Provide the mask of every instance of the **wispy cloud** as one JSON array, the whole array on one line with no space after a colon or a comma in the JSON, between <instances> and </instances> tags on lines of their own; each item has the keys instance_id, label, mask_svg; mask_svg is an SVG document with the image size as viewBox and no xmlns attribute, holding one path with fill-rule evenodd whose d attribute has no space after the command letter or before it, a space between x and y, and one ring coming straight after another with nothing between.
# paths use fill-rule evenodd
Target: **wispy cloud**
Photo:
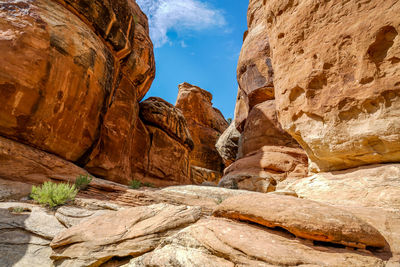
<instances>
[{"instance_id":1,"label":"wispy cloud","mask_svg":"<svg viewBox=\"0 0 400 267\"><path fill-rule=\"evenodd\" d=\"M167 34L172 29L178 33L188 30L200 31L214 27L220 27L225 25L226 23L225 19L221 11L213 8L199 0L136 0L139 5L149 18L150 32L151 37L156 47L160 47L169 41Z\"/></svg>"}]
</instances>

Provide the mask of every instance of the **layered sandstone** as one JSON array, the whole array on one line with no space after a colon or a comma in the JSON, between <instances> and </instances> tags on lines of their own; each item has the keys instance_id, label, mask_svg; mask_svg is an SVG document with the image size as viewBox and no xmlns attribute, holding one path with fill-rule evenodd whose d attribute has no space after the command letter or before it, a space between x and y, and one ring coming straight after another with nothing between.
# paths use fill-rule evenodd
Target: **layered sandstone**
<instances>
[{"instance_id":1,"label":"layered sandstone","mask_svg":"<svg viewBox=\"0 0 400 267\"><path fill-rule=\"evenodd\" d=\"M130 159L137 149L132 142L137 131L138 103L149 88L154 77L155 69L152 44L148 32L147 19L135 2L123 0L113 3L106 1L45 0L31 1L14 0L0 3L0 23L2 30L0 37L1 62L0 71L0 85L2 98L7 100L0 109L0 134L6 137L57 155L62 158L88 168L92 173L111 180L120 181L128 180L131 175Z\"/></svg>"},{"instance_id":2,"label":"layered sandstone","mask_svg":"<svg viewBox=\"0 0 400 267\"><path fill-rule=\"evenodd\" d=\"M274 73L271 58L271 50L267 30L266 12L262 1L253 0L249 2L248 15L248 30L245 34L237 68L237 76L239 87L235 110L235 127L241 133L235 162L225 169L223 178L218 185L230 188L238 188L255 191L266 192L274 191L277 185L282 188L291 181L306 176L308 167L307 158L299 144L287 133L283 130L277 118L277 111L275 102ZM228 146L228 142L223 146Z\"/></svg>"},{"instance_id":3,"label":"layered sandstone","mask_svg":"<svg viewBox=\"0 0 400 267\"><path fill-rule=\"evenodd\" d=\"M239 142L239 149L236 161L224 170L224 176L218 185L229 188L238 188L262 192L266 192L275 191L277 184L282 189L288 182L307 176L307 157L303 150L293 138L282 129L277 119L275 104L275 100L267 100L253 107L247 117L244 128L241 134Z\"/></svg>"},{"instance_id":4,"label":"layered sandstone","mask_svg":"<svg viewBox=\"0 0 400 267\"><path fill-rule=\"evenodd\" d=\"M190 155L190 165L210 170L218 173L222 172L224 165L221 157L215 147L218 138L229 126L227 122L220 111L212 106L212 95L208 92L196 86L191 85L187 83L179 84L179 91L175 107L181 110L187 121L188 127L194 143L194 148ZM204 174L204 177L192 177L196 181L206 181L207 174ZM218 182L219 178L218 176L214 181Z\"/></svg>"},{"instance_id":5,"label":"layered sandstone","mask_svg":"<svg viewBox=\"0 0 400 267\"><path fill-rule=\"evenodd\" d=\"M265 2L264 11L273 57L275 92L280 121L284 129L290 133L305 149L312 163L311 170L316 171L340 170L374 163L396 162L400 161L400 123L399 119L400 97L400 52L399 21L400 4L397 0L385 1L328 1L323 3L312 1L298 1L284 2L276 0Z\"/></svg>"}]
</instances>

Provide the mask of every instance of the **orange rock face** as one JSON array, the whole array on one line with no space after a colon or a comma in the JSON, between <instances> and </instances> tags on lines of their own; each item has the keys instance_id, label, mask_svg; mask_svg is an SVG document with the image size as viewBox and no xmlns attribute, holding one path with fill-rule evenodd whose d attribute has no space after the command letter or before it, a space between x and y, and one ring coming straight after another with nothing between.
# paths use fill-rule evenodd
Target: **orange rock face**
<instances>
[{"instance_id":1,"label":"orange rock face","mask_svg":"<svg viewBox=\"0 0 400 267\"><path fill-rule=\"evenodd\" d=\"M222 172L223 166L223 162L221 157L215 147L218 138L229 126L227 122L220 111L212 106L212 95L208 92L200 88L186 83L179 85L179 93L176 103L176 107L180 109L186 118L188 125L194 144L194 149L190 155L190 159L191 165L207 169L218 172Z\"/></svg>"},{"instance_id":2,"label":"orange rock face","mask_svg":"<svg viewBox=\"0 0 400 267\"><path fill-rule=\"evenodd\" d=\"M400 122L399 118L400 98L400 24L400 2L395 0L383 1L326 1L322 3L313 1L293 1L288 4L284 1L274 0L265 2L264 10L273 56L275 92L280 123L305 148L312 163L310 168L314 171L324 171L339 170L369 164L391 162L398 162L400 158Z\"/></svg>"},{"instance_id":3,"label":"orange rock face","mask_svg":"<svg viewBox=\"0 0 400 267\"><path fill-rule=\"evenodd\" d=\"M134 144L135 134L140 136L137 128L139 107L138 103L148 90L154 77L155 69L152 44L149 37L147 19L135 2L126 0L113 1L41 0L28 2L15 0L0 4L0 26L2 30L0 36L0 96L6 100L0 108L0 134L7 137L54 154L85 167L95 175L119 182L132 179L132 160L138 152Z\"/></svg>"}]
</instances>

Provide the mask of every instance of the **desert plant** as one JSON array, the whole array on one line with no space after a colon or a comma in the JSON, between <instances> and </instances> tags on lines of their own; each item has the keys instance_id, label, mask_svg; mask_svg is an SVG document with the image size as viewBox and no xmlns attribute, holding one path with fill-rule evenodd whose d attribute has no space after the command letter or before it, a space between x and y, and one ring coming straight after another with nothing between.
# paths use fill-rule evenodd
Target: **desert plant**
<instances>
[{"instance_id":1,"label":"desert plant","mask_svg":"<svg viewBox=\"0 0 400 267\"><path fill-rule=\"evenodd\" d=\"M11 211L14 213L21 213L25 211L25 208L17 206L18 207L13 207Z\"/></svg>"},{"instance_id":2,"label":"desert plant","mask_svg":"<svg viewBox=\"0 0 400 267\"><path fill-rule=\"evenodd\" d=\"M232 122L232 118L228 118L227 121L230 125Z\"/></svg>"},{"instance_id":3,"label":"desert plant","mask_svg":"<svg viewBox=\"0 0 400 267\"><path fill-rule=\"evenodd\" d=\"M79 190L85 190L88 186L91 181L94 178L87 174L83 175L80 175L76 178L75 183L75 187Z\"/></svg>"},{"instance_id":4,"label":"desert plant","mask_svg":"<svg viewBox=\"0 0 400 267\"><path fill-rule=\"evenodd\" d=\"M135 189L139 189L142 185L143 184L139 181L134 179L132 180L131 181L129 185L130 188Z\"/></svg>"},{"instance_id":5,"label":"desert plant","mask_svg":"<svg viewBox=\"0 0 400 267\"><path fill-rule=\"evenodd\" d=\"M36 201L40 204L53 208L57 206L65 204L66 202L74 200L77 193L78 193L78 189L76 189L75 185L71 185L66 183L61 183L57 184L52 182L46 182L40 187L39 185L38 187L34 186L32 188L31 194L30 196Z\"/></svg>"}]
</instances>

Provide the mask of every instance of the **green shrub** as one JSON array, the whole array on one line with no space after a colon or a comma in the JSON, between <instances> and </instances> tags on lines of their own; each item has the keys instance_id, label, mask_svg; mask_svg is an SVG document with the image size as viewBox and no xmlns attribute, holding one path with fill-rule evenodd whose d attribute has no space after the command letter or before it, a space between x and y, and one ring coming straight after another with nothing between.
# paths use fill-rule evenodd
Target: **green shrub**
<instances>
[{"instance_id":1,"label":"green shrub","mask_svg":"<svg viewBox=\"0 0 400 267\"><path fill-rule=\"evenodd\" d=\"M12 210L12 212L17 213L21 213L25 211L26 210L22 207L20 207L16 206L18 207L13 207Z\"/></svg>"},{"instance_id":2,"label":"green shrub","mask_svg":"<svg viewBox=\"0 0 400 267\"><path fill-rule=\"evenodd\" d=\"M79 190L83 190L87 189L88 185L92 180L94 178L86 174L84 175L80 175L76 178L75 183L75 187Z\"/></svg>"},{"instance_id":3,"label":"green shrub","mask_svg":"<svg viewBox=\"0 0 400 267\"><path fill-rule=\"evenodd\" d=\"M142 185L143 184L139 181L134 179L130 182L129 186L130 188L135 189L139 189Z\"/></svg>"},{"instance_id":4,"label":"green shrub","mask_svg":"<svg viewBox=\"0 0 400 267\"><path fill-rule=\"evenodd\" d=\"M32 188L31 197L40 204L48 206L52 208L61 205L65 204L66 202L74 200L77 193L78 193L78 189L76 189L75 185L72 185L64 183L57 184L52 182L46 182L40 187L33 186Z\"/></svg>"}]
</instances>

